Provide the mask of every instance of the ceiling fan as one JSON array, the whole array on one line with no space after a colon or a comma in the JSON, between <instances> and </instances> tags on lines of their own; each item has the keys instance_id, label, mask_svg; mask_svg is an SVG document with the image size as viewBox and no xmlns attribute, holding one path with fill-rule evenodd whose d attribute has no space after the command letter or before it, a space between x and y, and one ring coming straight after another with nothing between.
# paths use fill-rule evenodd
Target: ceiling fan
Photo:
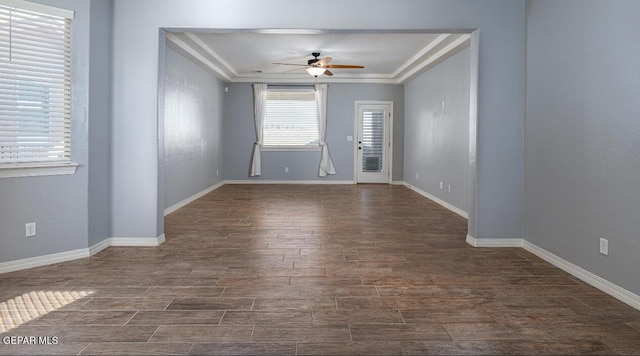
<instances>
[{"instance_id":1,"label":"ceiling fan","mask_svg":"<svg viewBox=\"0 0 640 356\"><path fill-rule=\"evenodd\" d=\"M328 76L332 76L334 74L328 68L337 68L341 69L348 68L362 69L365 66L357 65L329 64L328 63L333 59L330 57L319 58L320 54L319 52L312 53L313 59L309 59L306 65L302 64L286 63L272 63L278 65L282 65L299 66L305 68L299 68L284 72L291 72L304 69L312 76L317 77L323 74Z\"/></svg>"}]
</instances>

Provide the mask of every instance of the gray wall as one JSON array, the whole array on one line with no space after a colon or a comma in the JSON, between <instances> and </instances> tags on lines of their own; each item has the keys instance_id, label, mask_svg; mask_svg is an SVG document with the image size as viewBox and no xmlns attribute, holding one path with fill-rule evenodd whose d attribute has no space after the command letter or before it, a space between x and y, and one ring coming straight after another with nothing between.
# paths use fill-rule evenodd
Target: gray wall
<instances>
[{"instance_id":1,"label":"gray wall","mask_svg":"<svg viewBox=\"0 0 640 356\"><path fill-rule=\"evenodd\" d=\"M522 233L522 160L524 109L524 1L500 0L463 0L459 1L439 0L418 1L408 0L373 0L368 2L328 0L322 6L341 9L328 15L308 16L308 3L277 0L267 2L208 0L173 1L169 0L114 0L113 125L111 210L113 236L150 237L162 234L160 220L163 203L159 202L158 119L157 97L159 38L158 29L164 27L218 28L235 29L260 28L378 29L399 30L403 29L452 30L480 28L479 103L476 200L479 208L469 213L478 215L473 228L475 237L520 237Z\"/></svg>"},{"instance_id":2,"label":"gray wall","mask_svg":"<svg viewBox=\"0 0 640 356\"><path fill-rule=\"evenodd\" d=\"M72 160L80 164L75 175L10 178L0 179L0 262L9 261L84 248L88 247L88 226L89 146L92 138L88 134L88 127L93 117L87 118L93 113L89 98L89 73L91 65L89 40L90 30L91 4L95 1L75 0L43 0L37 2L76 11L73 24L72 83ZM37 236L25 239L25 223L37 222ZM105 201L96 203L93 207L104 206ZM104 183L94 180L96 186ZM106 119L102 117L97 120ZM98 221L95 226L100 225Z\"/></svg>"},{"instance_id":3,"label":"gray wall","mask_svg":"<svg viewBox=\"0 0 640 356\"><path fill-rule=\"evenodd\" d=\"M403 90L403 86L378 84L330 84L328 89L327 118L327 134L326 138L336 171L336 175L330 175L324 178L318 177L318 171L320 160L320 151L262 151L262 174L258 177L248 177L250 157L255 139L253 115L253 94L251 84L245 83L229 84L229 91L226 95L225 110L225 163L227 174L225 178L229 180L330 180L353 181L354 143L347 141L347 136L354 136L355 100L385 100L394 101L394 180L402 180ZM289 167L289 173L284 172L285 167Z\"/></svg>"},{"instance_id":4,"label":"gray wall","mask_svg":"<svg viewBox=\"0 0 640 356\"><path fill-rule=\"evenodd\" d=\"M525 239L579 266L635 293L640 294L639 272L640 268L640 103L640 71L637 60L640 56L640 46L638 41L640 1L527 1L527 63L524 198L524 235ZM599 255L599 241L601 237L609 239L609 256Z\"/></svg>"},{"instance_id":5,"label":"gray wall","mask_svg":"<svg viewBox=\"0 0 640 356\"><path fill-rule=\"evenodd\" d=\"M111 104L111 43L112 1L97 1L93 0L90 6L91 25L90 29L89 100L89 117L88 121L89 149L88 215L89 231L88 241L89 247L111 236L109 227L110 187L110 174Z\"/></svg>"},{"instance_id":6,"label":"gray wall","mask_svg":"<svg viewBox=\"0 0 640 356\"><path fill-rule=\"evenodd\" d=\"M353 165L355 152L354 143L346 140L346 135L357 136L356 130L354 126L355 114L355 101L393 101L393 176L392 181L403 181L403 163L404 148L403 142L404 130L404 86L398 85L370 84L331 84L329 88L329 98L328 117L349 123L348 129L332 135L335 143L331 148L333 156L337 154L349 159L347 170L349 170L351 179L356 179L352 176L354 169Z\"/></svg>"},{"instance_id":7,"label":"gray wall","mask_svg":"<svg viewBox=\"0 0 640 356\"><path fill-rule=\"evenodd\" d=\"M223 83L212 74L170 48L166 49L164 93L164 208L169 207L223 180L224 175L223 136L223 111L224 89Z\"/></svg>"},{"instance_id":8,"label":"gray wall","mask_svg":"<svg viewBox=\"0 0 640 356\"><path fill-rule=\"evenodd\" d=\"M468 47L405 84L405 181L443 200L464 211L469 210L469 126L470 52ZM444 189L440 189L439 182L444 181ZM441 107L444 100L445 108ZM447 191L450 184L451 192Z\"/></svg>"}]
</instances>

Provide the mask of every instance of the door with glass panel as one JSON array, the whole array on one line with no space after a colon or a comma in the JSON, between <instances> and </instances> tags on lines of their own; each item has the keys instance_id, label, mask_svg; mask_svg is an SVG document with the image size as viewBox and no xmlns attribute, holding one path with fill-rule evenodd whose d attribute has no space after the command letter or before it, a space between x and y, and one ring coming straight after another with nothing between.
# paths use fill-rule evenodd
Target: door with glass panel
<instances>
[{"instance_id":1,"label":"door with glass panel","mask_svg":"<svg viewBox=\"0 0 640 356\"><path fill-rule=\"evenodd\" d=\"M356 157L356 178L358 183L389 183L391 179L390 169L391 163L389 152L391 148L390 121L391 123L391 104L384 104L360 103L356 105L357 109L357 135L356 148L357 152Z\"/></svg>"}]
</instances>

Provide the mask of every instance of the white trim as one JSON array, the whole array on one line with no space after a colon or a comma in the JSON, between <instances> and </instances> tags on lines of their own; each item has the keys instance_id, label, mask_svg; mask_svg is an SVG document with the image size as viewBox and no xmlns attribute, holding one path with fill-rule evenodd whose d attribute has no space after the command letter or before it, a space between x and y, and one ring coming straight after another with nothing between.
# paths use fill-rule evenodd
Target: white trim
<instances>
[{"instance_id":1,"label":"white trim","mask_svg":"<svg viewBox=\"0 0 640 356\"><path fill-rule=\"evenodd\" d=\"M184 32L184 35L210 55L222 65L226 70L232 74L237 77L239 74L234 68L219 55L208 45L204 41L200 39L196 33Z\"/></svg>"},{"instance_id":2,"label":"white trim","mask_svg":"<svg viewBox=\"0 0 640 356\"><path fill-rule=\"evenodd\" d=\"M476 238L467 234L466 242L475 247L520 247L542 259L556 267L568 273L590 285L627 304L630 306L640 310L640 296L633 293L566 260L538 246L520 238Z\"/></svg>"},{"instance_id":3,"label":"white trim","mask_svg":"<svg viewBox=\"0 0 640 356\"><path fill-rule=\"evenodd\" d=\"M417 53L410 59L402 65L391 74L392 77L395 78L401 73L411 66L412 64L417 63L420 59L439 45L453 34L440 34L440 35Z\"/></svg>"},{"instance_id":4,"label":"white trim","mask_svg":"<svg viewBox=\"0 0 640 356\"><path fill-rule=\"evenodd\" d=\"M232 81L232 79L226 72L210 61L190 46L180 38L173 33L167 32L165 36L166 40L172 43L180 49L188 54L212 70L227 81Z\"/></svg>"},{"instance_id":5,"label":"white trim","mask_svg":"<svg viewBox=\"0 0 640 356\"><path fill-rule=\"evenodd\" d=\"M576 277L594 287L635 308L640 310L640 296L635 294L584 269L552 253L523 239L522 247L526 250L568 273Z\"/></svg>"},{"instance_id":6,"label":"white trim","mask_svg":"<svg viewBox=\"0 0 640 356\"><path fill-rule=\"evenodd\" d=\"M262 152L277 151L312 151L319 151L321 150L320 146L316 145L317 146L304 146L300 145L296 146L269 146L261 145L260 149Z\"/></svg>"},{"instance_id":7,"label":"white trim","mask_svg":"<svg viewBox=\"0 0 640 356\"><path fill-rule=\"evenodd\" d=\"M76 170L79 165L76 163L44 163L42 164L7 164L0 165L0 178L12 178L21 177L38 176L61 175L66 175L75 174Z\"/></svg>"},{"instance_id":8,"label":"white trim","mask_svg":"<svg viewBox=\"0 0 640 356\"><path fill-rule=\"evenodd\" d=\"M163 234L157 237L129 238L107 238L87 248L79 249L46 255L28 258L0 263L0 274L39 267L53 264L75 260L89 257L94 255L110 246L146 247L153 246L158 246L165 241L165 235Z\"/></svg>"},{"instance_id":9,"label":"white trim","mask_svg":"<svg viewBox=\"0 0 640 356\"><path fill-rule=\"evenodd\" d=\"M471 34L462 34L462 35L432 55L428 57L428 59L420 63L407 72L396 80L402 84L406 81L410 79L417 73L431 65L447 55L461 46L462 46L471 38Z\"/></svg>"},{"instance_id":10,"label":"white trim","mask_svg":"<svg viewBox=\"0 0 640 356\"><path fill-rule=\"evenodd\" d=\"M405 186L423 196L435 202L453 212L467 219L468 219L468 213L465 211L443 200L432 195L427 192L408 183L404 182Z\"/></svg>"},{"instance_id":11,"label":"white trim","mask_svg":"<svg viewBox=\"0 0 640 356\"><path fill-rule=\"evenodd\" d=\"M353 174L355 184L358 183L359 164L358 155L358 143L360 130L359 126L360 120L360 106L375 105L386 105L389 109L388 114L389 112L388 122L385 117L385 132L386 130L388 140L385 152L386 155L384 165L386 165L387 171L387 181L382 183L392 184L393 174L393 149L394 143L393 138L394 116L394 102L391 100L355 100L354 103L354 151L353 158L354 156Z\"/></svg>"},{"instance_id":12,"label":"white trim","mask_svg":"<svg viewBox=\"0 0 640 356\"><path fill-rule=\"evenodd\" d=\"M225 184L225 182L221 181L208 188L205 189L173 205L165 209L164 210L164 216L168 215L173 212L204 196L205 195L219 188Z\"/></svg>"},{"instance_id":13,"label":"white trim","mask_svg":"<svg viewBox=\"0 0 640 356\"><path fill-rule=\"evenodd\" d=\"M109 246L126 247L153 247L158 246L165 241L165 235L163 234L157 237L114 237L110 238L110 242Z\"/></svg>"},{"instance_id":14,"label":"white trim","mask_svg":"<svg viewBox=\"0 0 640 356\"><path fill-rule=\"evenodd\" d=\"M0 263L0 273L6 273L48 265L89 257L89 249L80 249L41 256Z\"/></svg>"},{"instance_id":15,"label":"white trim","mask_svg":"<svg viewBox=\"0 0 640 356\"><path fill-rule=\"evenodd\" d=\"M96 254L109 247L110 247L111 239L107 238L93 245L88 248L90 256L92 256Z\"/></svg>"},{"instance_id":16,"label":"white trim","mask_svg":"<svg viewBox=\"0 0 640 356\"><path fill-rule=\"evenodd\" d=\"M407 184L403 181L391 181L390 184L393 185L404 185Z\"/></svg>"},{"instance_id":17,"label":"white trim","mask_svg":"<svg viewBox=\"0 0 640 356\"><path fill-rule=\"evenodd\" d=\"M320 84L325 83L330 84L343 83L348 84L353 83L364 84L362 83L375 84L392 84L396 85L401 84L396 79L388 78L388 74L374 74L373 76L360 74L341 74L339 78L322 76L317 78L317 83ZM306 73L299 75L292 74L290 78L283 78L281 74L275 74L263 73L262 77L252 76L245 76L241 75L236 78L229 79L229 82L236 83L253 83L257 82L279 84L309 84L309 75Z\"/></svg>"},{"instance_id":18,"label":"white trim","mask_svg":"<svg viewBox=\"0 0 640 356\"><path fill-rule=\"evenodd\" d=\"M523 240L520 238L476 238L470 235L467 235L466 240L467 243L475 247L492 247L496 248L501 247L523 247Z\"/></svg>"},{"instance_id":19,"label":"white trim","mask_svg":"<svg viewBox=\"0 0 640 356\"><path fill-rule=\"evenodd\" d=\"M37 12L43 13L49 15L61 17L69 19L74 19L74 11L51 6L42 4L34 3L29 1L17 0L1 0L0 5L5 5L11 7Z\"/></svg>"},{"instance_id":20,"label":"white trim","mask_svg":"<svg viewBox=\"0 0 640 356\"><path fill-rule=\"evenodd\" d=\"M331 185L352 185L356 183L354 181L344 180L226 180L224 184L277 184L300 185L313 185L315 184L322 185L326 184Z\"/></svg>"}]
</instances>

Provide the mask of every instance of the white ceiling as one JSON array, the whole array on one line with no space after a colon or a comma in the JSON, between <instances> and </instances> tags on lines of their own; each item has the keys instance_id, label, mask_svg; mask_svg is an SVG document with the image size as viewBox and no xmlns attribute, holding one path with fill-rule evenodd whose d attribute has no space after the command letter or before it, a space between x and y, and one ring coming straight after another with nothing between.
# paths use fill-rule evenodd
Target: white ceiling
<instances>
[{"instance_id":1,"label":"white ceiling","mask_svg":"<svg viewBox=\"0 0 640 356\"><path fill-rule=\"evenodd\" d=\"M318 82L332 82L355 83L359 82L401 84L469 45L469 34L402 32L391 33L307 30L230 30L198 32L167 31L167 40L171 47L199 62L222 79L229 82L267 82L290 83L307 82L316 80L303 70L291 71L295 66L278 65L272 64L277 62L307 64L312 52L320 52L322 57L329 56L333 58L330 64L364 65L365 69L332 69L334 77L322 76L318 78Z\"/></svg>"}]
</instances>

